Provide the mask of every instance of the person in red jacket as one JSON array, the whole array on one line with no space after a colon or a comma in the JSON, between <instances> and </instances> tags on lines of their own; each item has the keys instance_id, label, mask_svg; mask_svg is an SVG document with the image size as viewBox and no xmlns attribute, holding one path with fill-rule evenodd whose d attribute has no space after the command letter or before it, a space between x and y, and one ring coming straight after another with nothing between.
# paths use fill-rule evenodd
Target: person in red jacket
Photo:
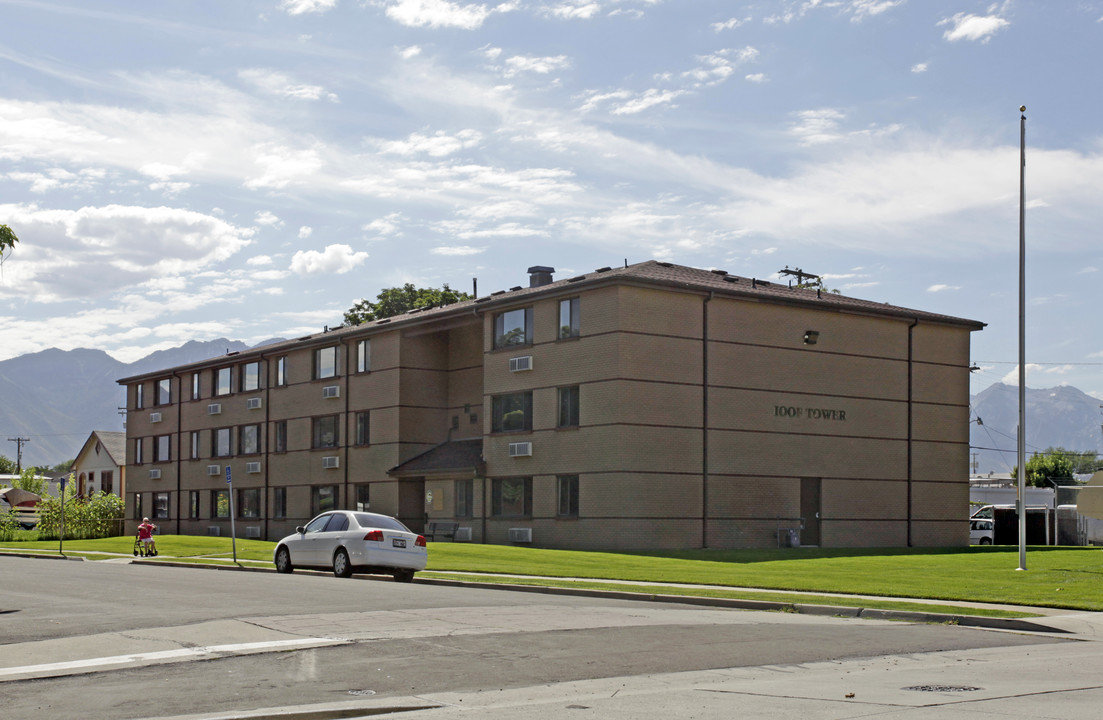
<instances>
[{"instance_id":1,"label":"person in red jacket","mask_svg":"<svg viewBox=\"0 0 1103 720\"><path fill-rule=\"evenodd\" d=\"M156 556L157 552L155 542L153 538L153 533L156 529L156 525L152 524L146 516L138 527L138 537L144 548L144 554L147 556Z\"/></svg>"}]
</instances>

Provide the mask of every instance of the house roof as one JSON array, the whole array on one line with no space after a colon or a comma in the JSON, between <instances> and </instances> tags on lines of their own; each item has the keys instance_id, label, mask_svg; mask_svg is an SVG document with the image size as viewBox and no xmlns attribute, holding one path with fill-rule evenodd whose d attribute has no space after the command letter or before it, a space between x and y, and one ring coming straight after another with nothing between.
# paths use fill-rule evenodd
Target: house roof
<instances>
[{"instance_id":1,"label":"house roof","mask_svg":"<svg viewBox=\"0 0 1103 720\"><path fill-rule=\"evenodd\" d=\"M126 433L110 431L93 431L76 456L78 463L88 451L93 449L97 441L107 453L113 462L120 467L126 465Z\"/></svg>"},{"instance_id":2,"label":"house roof","mask_svg":"<svg viewBox=\"0 0 1103 720\"><path fill-rule=\"evenodd\" d=\"M482 451L483 443L481 438L447 441L389 470L387 474L397 477L405 477L461 473L466 472L474 473L483 467Z\"/></svg>"},{"instance_id":3,"label":"house roof","mask_svg":"<svg viewBox=\"0 0 1103 720\"><path fill-rule=\"evenodd\" d=\"M395 327L411 327L447 318L464 318L476 313L531 300L541 296L562 294L609 284L632 284L719 296L743 298L764 302L793 305L830 311L855 313L960 326L973 331L982 329L986 324L976 321L850 297L836 293L734 275L722 270L695 268L652 260L622 267L607 267L535 287L514 287L507 291L497 291L485 296L444 306L413 310L404 314L353 326L327 327L323 332L259 347L173 368L177 370L196 370L284 352L301 347L328 345L348 337L365 337ZM168 368L120 379L120 384L162 376Z\"/></svg>"}]
</instances>

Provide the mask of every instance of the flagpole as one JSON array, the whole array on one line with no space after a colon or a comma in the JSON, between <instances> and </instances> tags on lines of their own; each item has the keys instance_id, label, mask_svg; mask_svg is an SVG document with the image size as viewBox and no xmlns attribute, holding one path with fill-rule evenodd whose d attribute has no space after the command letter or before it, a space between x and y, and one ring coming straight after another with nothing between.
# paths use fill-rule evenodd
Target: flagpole
<instances>
[{"instance_id":1,"label":"flagpole","mask_svg":"<svg viewBox=\"0 0 1103 720\"><path fill-rule=\"evenodd\" d=\"M1026 412L1025 391L1025 207L1025 105L1020 107L1020 195L1019 228L1019 354L1018 362L1019 378L1018 396L1019 402L1019 418L1017 444L1018 473L1017 496L1019 555L1019 570L1026 570L1026 517L1025 488L1026 464L1025 455L1026 431L1025 416Z\"/></svg>"}]
</instances>

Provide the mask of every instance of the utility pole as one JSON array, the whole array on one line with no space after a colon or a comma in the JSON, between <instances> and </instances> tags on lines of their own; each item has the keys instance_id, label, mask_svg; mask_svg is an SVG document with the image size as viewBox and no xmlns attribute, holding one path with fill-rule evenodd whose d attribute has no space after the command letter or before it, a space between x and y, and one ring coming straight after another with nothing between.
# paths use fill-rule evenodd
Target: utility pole
<instances>
[{"instance_id":1,"label":"utility pole","mask_svg":"<svg viewBox=\"0 0 1103 720\"><path fill-rule=\"evenodd\" d=\"M22 470L21 465L22 447L24 443L30 442L30 438L17 437L15 438L8 438L8 441L15 442L17 443L17 474L21 474Z\"/></svg>"},{"instance_id":2,"label":"utility pole","mask_svg":"<svg viewBox=\"0 0 1103 720\"><path fill-rule=\"evenodd\" d=\"M820 276L819 275L808 273L799 268L791 269L790 270L787 265L783 270L778 271L780 275L785 275L796 276L798 286L805 286L807 280L811 280L820 281Z\"/></svg>"}]
</instances>

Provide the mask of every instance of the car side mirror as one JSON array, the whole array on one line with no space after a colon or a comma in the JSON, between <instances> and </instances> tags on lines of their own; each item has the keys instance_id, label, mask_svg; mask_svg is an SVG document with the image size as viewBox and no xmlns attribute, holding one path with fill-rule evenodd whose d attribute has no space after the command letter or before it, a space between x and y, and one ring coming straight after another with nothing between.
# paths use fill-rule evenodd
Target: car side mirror
<instances>
[{"instance_id":1,"label":"car side mirror","mask_svg":"<svg viewBox=\"0 0 1103 720\"><path fill-rule=\"evenodd\" d=\"M305 527L303 526L296 526L295 531L299 534L304 534L305 532Z\"/></svg>"}]
</instances>

